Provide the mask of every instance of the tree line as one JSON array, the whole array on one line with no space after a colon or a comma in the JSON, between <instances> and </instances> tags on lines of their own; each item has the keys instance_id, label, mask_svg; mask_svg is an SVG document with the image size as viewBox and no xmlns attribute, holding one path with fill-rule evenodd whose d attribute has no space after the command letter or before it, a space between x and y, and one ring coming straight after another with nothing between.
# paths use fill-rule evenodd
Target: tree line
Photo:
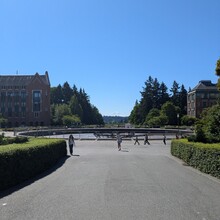
<instances>
[{"instance_id":1,"label":"tree line","mask_svg":"<svg viewBox=\"0 0 220 220\"><path fill-rule=\"evenodd\" d=\"M138 125L159 126L168 124L171 125L176 125L180 123L182 118L187 112L187 91L183 85L180 86L176 81L174 81L170 90L169 94L168 89L164 82L160 83L157 78L153 78L149 76L145 83L145 87L143 87L143 91L141 91L141 97L140 101L136 101L135 105L129 117L129 121L134 124Z\"/></svg>"},{"instance_id":2,"label":"tree line","mask_svg":"<svg viewBox=\"0 0 220 220\"><path fill-rule=\"evenodd\" d=\"M57 87L51 87L51 107L52 121L52 125L64 125L68 126L82 124L90 125L93 124L99 125L103 125L104 123L102 116L99 111L95 106L90 103L90 98L83 88L78 89L75 84L72 89L67 81L61 87L60 83Z\"/></svg>"}]
</instances>

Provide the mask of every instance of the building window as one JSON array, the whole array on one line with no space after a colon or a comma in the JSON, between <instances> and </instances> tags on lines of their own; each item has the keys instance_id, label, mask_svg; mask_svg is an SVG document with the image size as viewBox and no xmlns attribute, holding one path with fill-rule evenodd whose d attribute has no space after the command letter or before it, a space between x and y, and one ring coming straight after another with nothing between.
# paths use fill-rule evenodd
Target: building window
<instances>
[{"instance_id":1,"label":"building window","mask_svg":"<svg viewBox=\"0 0 220 220\"><path fill-rule=\"evenodd\" d=\"M12 117L12 107L8 107L8 117Z\"/></svg>"},{"instance_id":2,"label":"building window","mask_svg":"<svg viewBox=\"0 0 220 220\"><path fill-rule=\"evenodd\" d=\"M12 98L13 94L10 90L7 94L8 98L7 96L7 99L10 104L12 102Z\"/></svg>"},{"instance_id":3,"label":"building window","mask_svg":"<svg viewBox=\"0 0 220 220\"><path fill-rule=\"evenodd\" d=\"M39 112L41 109L41 92L39 91L33 91L33 112Z\"/></svg>"},{"instance_id":4,"label":"building window","mask_svg":"<svg viewBox=\"0 0 220 220\"><path fill-rule=\"evenodd\" d=\"M26 104L27 103L23 102L21 104L21 113L22 117L25 117L26 115Z\"/></svg>"},{"instance_id":5,"label":"building window","mask_svg":"<svg viewBox=\"0 0 220 220\"><path fill-rule=\"evenodd\" d=\"M15 111L15 116L18 117L19 117L19 105L15 105L14 109Z\"/></svg>"},{"instance_id":6,"label":"building window","mask_svg":"<svg viewBox=\"0 0 220 220\"><path fill-rule=\"evenodd\" d=\"M6 92L1 92L1 102L5 102L6 98Z\"/></svg>"},{"instance_id":7,"label":"building window","mask_svg":"<svg viewBox=\"0 0 220 220\"><path fill-rule=\"evenodd\" d=\"M16 91L14 93L14 99L15 103L19 103L19 93L20 92Z\"/></svg>"},{"instance_id":8,"label":"building window","mask_svg":"<svg viewBox=\"0 0 220 220\"><path fill-rule=\"evenodd\" d=\"M27 97L26 91L22 91L21 94L21 100L22 102L26 102L26 95Z\"/></svg>"}]
</instances>

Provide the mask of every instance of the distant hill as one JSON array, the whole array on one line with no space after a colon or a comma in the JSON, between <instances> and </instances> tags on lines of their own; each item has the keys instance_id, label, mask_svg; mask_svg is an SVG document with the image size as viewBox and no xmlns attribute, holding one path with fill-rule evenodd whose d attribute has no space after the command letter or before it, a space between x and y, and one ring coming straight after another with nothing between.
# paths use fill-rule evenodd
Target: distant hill
<instances>
[{"instance_id":1,"label":"distant hill","mask_svg":"<svg viewBox=\"0 0 220 220\"><path fill-rule=\"evenodd\" d=\"M108 124L115 123L127 123L128 121L128 117L118 116L103 116L104 123Z\"/></svg>"}]
</instances>

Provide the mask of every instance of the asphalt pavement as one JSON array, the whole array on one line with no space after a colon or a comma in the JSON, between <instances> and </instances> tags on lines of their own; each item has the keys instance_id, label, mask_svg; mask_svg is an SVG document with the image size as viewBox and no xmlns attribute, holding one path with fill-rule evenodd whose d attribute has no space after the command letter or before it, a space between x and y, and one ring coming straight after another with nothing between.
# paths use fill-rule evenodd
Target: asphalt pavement
<instances>
[{"instance_id":1,"label":"asphalt pavement","mask_svg":"<svg viewBox=\"0 0 220 220\"><path fill-rule=\"evenodd\" d=\"M185 166L183 162L175 158L170 155L170 141L167 141L167 145L163 144L162 140L156 141L151 141L151 145L144 145L142 140L139 145L134 145L134 141L122 141L122 151L118 151L116 141L83 141L77 140L74 150L74 156L69 156L65 159L61 161L53 168L35 178L9 190L5 191L0 194L0 220L9 220L42 220L50 219L79 220L220 220L220 180L201 173L189 166Z\"/></svg>"}]
</instances>

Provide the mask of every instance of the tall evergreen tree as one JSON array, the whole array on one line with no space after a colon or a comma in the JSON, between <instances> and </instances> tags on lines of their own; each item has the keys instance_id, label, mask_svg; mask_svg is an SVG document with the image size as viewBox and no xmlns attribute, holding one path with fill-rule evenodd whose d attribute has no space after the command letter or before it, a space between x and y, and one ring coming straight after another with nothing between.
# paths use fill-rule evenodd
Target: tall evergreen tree
<instances>
[{"instance_id":1,"label":"tall evergreen tree","mask_svg":"<svg viewBox=\"0 0 220 220\"><path fill-rule=\"evenodd\" d=\"M84 89L80 89L79 94L79 101L82 107L83 111L82 122L85 124L92 124L92 108L90 102L89 97L85 91Z\"/></svg>"},{"instance_id":2,"label":"tall evergreen tree","mask_svg":"<svg viewBox=\"0 0 220 220\"><path fill-rule=\"evenodd\" d=\"M145 119L149 112L152 108L160 109L163 104L168 101L169 101L169 95L167 92L167 88L165 84L163 83L160 84L157 78L153 79L150 75L149 77L145 83L145 87L144 87L142 92L141 93L141 99L139 104L137 106L137 102L136 104L130 115L129 119L132 123L137 122L135 123L141 124L145 122Z\"/></svg>"},{"instance_id":3,"label":"tall evergreen tree","mask_svg":"<svg viewBox=\"0 0 220 220\"><path fill-rule=\"evenodd\" d=\"M171 90L170 88L171 96L171 100L175 106L179 106L180 104L179 89L180 89L179 84L175 81L174 80Z\"/></svg>"},{"instance_id":4,"label":"tall evergreen tree","mask_svg":"<svg viewBox=\"0 0 220 220\"><path fill-rule=\"evenodd\" d=\"M134 124L139 124L143 121L142 120L140 109L140 102L139 104L137 100L136 99L135 105L132 111L131 112L130 116L129 117L129 121Z\"/></svg>"},{"instance_id":5,"label":"tall evergreen tree","mask_svg":"<svg viewBox=\"0 0 220 220\"><path fill-rule=\"evenodd\" d=\"M152 108L156 108L159 109L160 107L160 102L159 104L160 100L160 84L157 79L156 77L153 81L152 88Z\"/></svg>"},{"instance_id":6,"label":"tall evergreen tree","mask_svg":"<svg viewBox=\"0 0 220 220\"><path fill-rule=\"evenodd\" d=\"M157 109L161 109L162 105L165 103L170 100L170 99L169 95L167 91L168 91L168 89L164 82L162 82L159 89L159 101L158 99L159 108Z\"/></svg>"},{"instance_id":7,"label":"tall evergreen tree","mask_svg":"<svg viewBox=\"0 0 220 220\"><path fill-rule=\"evenodd\" d=\"M78 90L76 86L77 85L73 85L73 90L72 88L73 93L73 97L75 95L78 99L79 94Z\"/></svg>"},{"instance_id":8,"label":"tall evergreen tree","mask_svg":"<svg viewBox=\"0 0 220 220\"><path fill-rule=\"evenodd\" d=\"M180 113L182 116L187 114L187 91L184 86L185 85L182 85L180 90L179 97L179 102L180 100L179 106L181 111Z\"/></svg>"},{"instance_id":9,"label":"tall evergreen tree","mask_svg":"<svg viewBox=\"0 0 220 220\"><path fill-rule=\"evenodd\" d=\"M92 124L96 124L103 125L104 123L103 117L102 116L99 112L99 110L94 106L92 106L92 115L93 117Z\"/></svg>"},{"instance_id":10,"label":"tall evergreen tree","mask_svg":"<svg viewBox=\"0 0 220 220\"><path fill-rule=\"evenodd\" d=\"M51 104L62 104L64 99L63 97L62 88L60 84L56 87L52 87L51 90L51 96L50 94L51 98Z\"/></svg>"},{"instance_id":11,"label":"tall evergreen tree","mask_svg":"<svg viewBox=\"0 0 220 220\"><path fill-rule=\"evenodd\" d=\"M64 103L67 104L69 103L72 96L73 95L73 91L70 86L68 82L65 82L63 85L62 89L63 99Z\"/></svg>"},{"instance_id":12,"label":"tall evergreen tree","mask_svg":"<svg viewBox=\"0 0 220 220\"><path fill-rule=\"evenodd\" d=\"M74 94L71 98L70 102L69 106L70 104L70 109L72 114L75 115L79 116L80 119L82 119L83 114L83 110L81 104L80 104L77 96L75 95Z\"/></svg>"},{"instance_id":13,"label":"tall evergreen tree","mask_svg":"<svg viewBox=\"0 0 220 220\"><path fill-rule=\"evenodd\" d=\"M148 113L153 107L153 102L154 104L153 97L153 87L154 81L152 77L150 75L148 79L145 83L145 87L141 93L142 97L140 101L139 114L140 112L140 120L142 124L145 120L145 118Z\"/></svg>"},{"instance_id":14,"label":"tall evergreen tree","mask_svg":"<svg viewBox=\"0 0 220 220\"><path fill-rule=\"evenodd\" d=\"M216 70L215 68L216 74L218 77L219 77L217 85L219 90L220 90L220 59L218 59L216 65Z\"/></svg>"}]
</instances>

